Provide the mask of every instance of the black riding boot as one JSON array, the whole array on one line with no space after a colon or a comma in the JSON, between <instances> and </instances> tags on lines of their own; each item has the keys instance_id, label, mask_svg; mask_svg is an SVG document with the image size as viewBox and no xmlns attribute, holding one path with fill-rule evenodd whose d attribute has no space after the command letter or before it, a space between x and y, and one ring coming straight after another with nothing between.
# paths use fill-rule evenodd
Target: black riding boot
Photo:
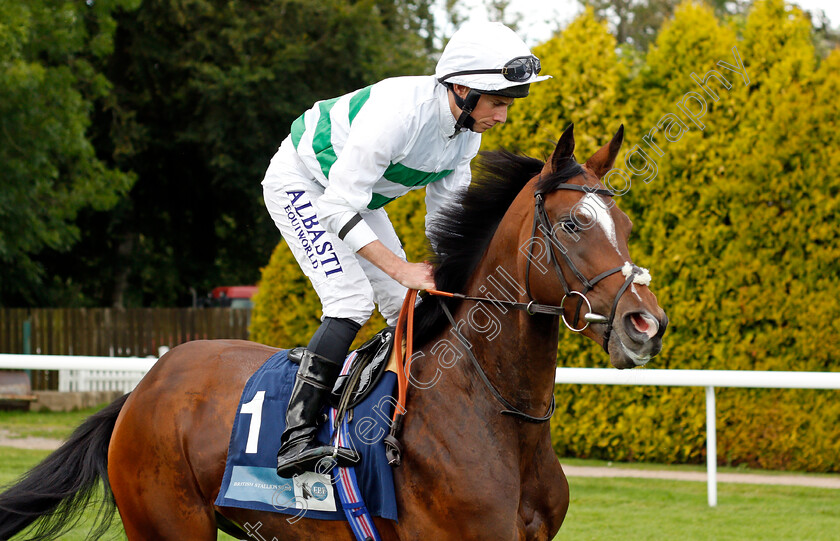
<instances>
[{"instance_id":1,"label":"black riding boot","mask_svg":"<svg viewBox=\"0 0 840 541\"><path fill-rule=\"evenodd\" d=\"M319 461L334 454L334 447L318 442L315 438L318 428L318 418L325 399L335 382L350 344L358 331L359 325L347 319L326 318L303 354L286 415L286 428L281 437L281 447L278 453L277 475L288 479L294 475L314 470ZM352 449L340 448L335 459L341 467L359 462L359 454ZM325 466L333 466L325 460Z\"/></svg>"}]
</instances>

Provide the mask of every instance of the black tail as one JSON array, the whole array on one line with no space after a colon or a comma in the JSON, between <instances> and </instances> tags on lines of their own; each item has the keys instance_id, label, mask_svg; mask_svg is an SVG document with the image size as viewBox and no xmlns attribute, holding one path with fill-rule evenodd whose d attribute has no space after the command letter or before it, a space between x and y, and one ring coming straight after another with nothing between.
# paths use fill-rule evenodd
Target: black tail
<instances>
[{"instance_id":1,"label":"black tail","mask_svg":"<svg viewBox=\"0 0 840 541\"><path fill-rule=\"evenodd\" d=\"M73 527L81 517L81 511L90 504L101 478L104 488L104 498L101 505L92 537L96 538L108 531L115 508L114 500L108 483L107 470L107 453L114 426L119 413L129 395L126 394L84 421L63 445L22 477L18 482L0 495L0 540L7 540L33 523L37 523L28 540L54 539Z\"/></svg>"}]
</instances>

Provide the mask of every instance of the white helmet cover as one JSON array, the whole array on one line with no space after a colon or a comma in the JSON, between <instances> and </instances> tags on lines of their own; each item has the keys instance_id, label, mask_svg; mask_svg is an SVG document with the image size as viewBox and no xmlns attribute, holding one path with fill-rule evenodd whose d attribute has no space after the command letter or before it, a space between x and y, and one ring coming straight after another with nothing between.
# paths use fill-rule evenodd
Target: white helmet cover
<instances>
[{"instance_id":1,"label":"white helmet cover","mask_svg":"<svg viewBox=\"0 0 840 541\"><path fill-rule=\"evenodd\" d=\"M517 57L532 56L530 49L509 27L497 22L475 22L464 24L452 37L446 46L436 66L435 77L439 79L456 72L489 69L502 69L511 60ZM495 91L515 86L537 82L552 78L547 75L541 76L535 73L525 81L511 81L505 78L501 73L457 75L446 79L447 83L459 84L481 91Z\"/></svg>"}]
</instances>

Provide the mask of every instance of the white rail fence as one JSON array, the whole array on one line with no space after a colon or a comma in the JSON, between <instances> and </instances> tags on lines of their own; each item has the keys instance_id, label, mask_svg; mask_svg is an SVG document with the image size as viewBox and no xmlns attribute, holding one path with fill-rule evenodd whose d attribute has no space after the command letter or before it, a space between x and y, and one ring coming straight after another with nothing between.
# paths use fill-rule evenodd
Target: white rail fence
<instances>
[{"instance_id":1,"label":"white rail fence","mask_svg":"<svg viewBox=\"0 0 840 541\"><path fill-rule=\"evenodd\" d=\"M134 371L102 370L59 370L58 390L63 392L70 391L106 391L117 390L127 393L132 391L144 376L146 372Z\"/></svg>"},{"instance_id":2,"label":"white rail fence","mask_svg":"<svg viewBox=\"0 0 840 541\"><path fill-rule=\"evenodd\" d=\"M816 372L697 370L642 369L621 371L613 369L585 368L557 368L555 379L556 384L639 385L704 387L706 395L708 504L713 507L717 505L716 420L715 387L825 389L840 390L840 372ZM59 370L59 390L114 390L131 391L156 362L157 358L121 357L93 357L46 355L24 355L0 354L0 369Z\"/></svg>"},{"instance_id":3,"label":"white rail fence","mask_svg":"<svg viewBox=\"0 0 840 541\"><path fill-rule=\"evenodd\" d=\"M712 507L717 506L716 416L715 387L770 388L793 389L840 389L840 372L741 371L717 370L684 370L642 369L621 371L612 369L580 368L557 368L555 379L556 384L634 385L677 386L704 387L706 395L707 461L708 504Z\"/></svg>"},{"instance_id":4,"label":"white rail fence","mask_svg":"<svg viewBox=\"0 0 840 541\"><path fill-rule=\"evenodd\" d=\"M153 357L142 358L138 357L96 357L53 355L32 355L0 354L0 369L43 370L59 370L59 391L88 391L109 390L132 391L158 359Z\"/></svg>"}]
</instances>

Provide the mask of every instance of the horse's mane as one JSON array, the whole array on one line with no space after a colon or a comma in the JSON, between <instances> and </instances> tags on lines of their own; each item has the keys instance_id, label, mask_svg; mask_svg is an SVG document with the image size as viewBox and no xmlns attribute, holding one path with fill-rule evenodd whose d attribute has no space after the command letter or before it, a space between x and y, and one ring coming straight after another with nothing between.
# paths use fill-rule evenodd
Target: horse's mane
<instances>
[{"instance_id":1,"label":"horse's mane","mask_svg":"<svg viewBox=\"0 0 840 541\"><path fill-rule=\"evenodd\" d=\"M534 158L519 155L503 150L482 153L478 166L478 173L467 190L461 193L452 204L441 210L435 218L428 233L433 252L432 260L436 267L434 276L436 288L442 291L461 293L478 264L504 215L514 199L526 184L543 170L544 162ZM428 296L418 305L415 314L415 347L420 347L433 337L448 323L438 300L445 298ZM554 190L556 186L583 172L582 167L571 157L556 166L554 172L541 178L538 182L537 188L546 193ZM444 299L452 312L457 306L459 301Z\"/></svg>"}]
</instances>

